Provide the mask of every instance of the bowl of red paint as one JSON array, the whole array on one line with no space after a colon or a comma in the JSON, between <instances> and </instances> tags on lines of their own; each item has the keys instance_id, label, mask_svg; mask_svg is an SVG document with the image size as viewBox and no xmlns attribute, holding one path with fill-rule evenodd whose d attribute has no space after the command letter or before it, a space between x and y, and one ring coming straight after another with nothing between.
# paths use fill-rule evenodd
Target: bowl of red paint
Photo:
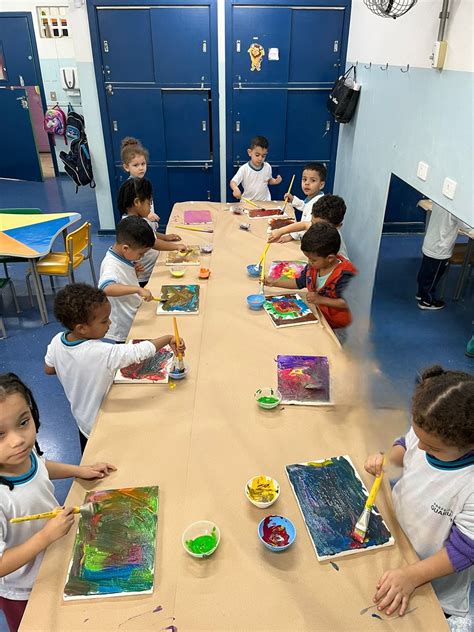
<instances>
[{"instance_id":1,"label":"bowl of red paint","mask_svg":"<svg viewBox=\"0 0 474 632\"><path fill-rule=\"evenodd\" d=\"M260 408L267 409L267 410L275 408L279 405L282 399L282 395L278 389L270 387L263 387L255 391L254 398Z\"/></svg>"},{"instance_id":2,"label":"bowl of red paint","mask_svg":"<svg viewBox=\"0 0 474 632\"><path fill-rule=\"evenodd\" d=\"M193 523L186 528L182 536L182 544L187 553L193 557L203 559L208 557L214 553L218 546L220 541L220 531L217 525L211 521L202 520Z\"/></svg>"},{"instance_id":3,"label":"bowl of red paint","mask_svg":"<svg viewBox=\"0 0 474 632\"><path fill-rule=\"evenodd\" d=\"M262 520L258 526L258 536L264 546L273 552L281 552L289 548L293 543L296 537L296 529L293 523L286 517L278 515L269 515Z\"/></svg>"}]
</instances>

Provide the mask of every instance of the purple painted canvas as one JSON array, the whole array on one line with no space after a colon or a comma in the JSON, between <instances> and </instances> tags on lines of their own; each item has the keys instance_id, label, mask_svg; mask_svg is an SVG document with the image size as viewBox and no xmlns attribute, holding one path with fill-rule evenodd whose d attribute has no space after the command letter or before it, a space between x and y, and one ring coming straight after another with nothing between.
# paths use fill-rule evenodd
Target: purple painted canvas
<instances>
[{"instance_id":1,"label":"purple painted canvas","mask_svg":"<svg viewBox=\"0 0 474 632\"><path fill-rule=\"evenodd\" d=\"M197 210L188 210L184 212L184 222L189 225L196 224L208 224L212 223L212 217L210 211L204 210L203 211Z\"/></svg>"},{"instance_id":2,"label":"purple painted canvas","mask_svg":"<svg viewBox=\"0 0 474 632\"><path fill-rule=\"evenodd\" d=\"M330 379L328 358L324 356L305 356L277 355L278 388L282 395L282 403L288 404L311 405L319 405L330 404Z\"/></svg>"}]
</instances>

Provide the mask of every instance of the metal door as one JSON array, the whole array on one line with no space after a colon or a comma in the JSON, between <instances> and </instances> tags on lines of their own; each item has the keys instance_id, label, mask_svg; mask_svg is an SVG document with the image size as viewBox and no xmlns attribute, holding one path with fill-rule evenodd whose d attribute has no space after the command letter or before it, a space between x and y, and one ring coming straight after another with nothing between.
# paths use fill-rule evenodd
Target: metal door
<instances>
[{"instance_id":1,"label":"metal door","mask_svg":"<svg viewBox=\"0 0 474 632\"><path fill-rule=\"evenodd\" d=\"M35 64L32 39L32 35L30 32L28 17L12 16L4 13L0 17L0 53L3 57L2 72L0 78L0 84L4 84L16 86L30 86L39 85Z\"/></svg>"}]
</instances>

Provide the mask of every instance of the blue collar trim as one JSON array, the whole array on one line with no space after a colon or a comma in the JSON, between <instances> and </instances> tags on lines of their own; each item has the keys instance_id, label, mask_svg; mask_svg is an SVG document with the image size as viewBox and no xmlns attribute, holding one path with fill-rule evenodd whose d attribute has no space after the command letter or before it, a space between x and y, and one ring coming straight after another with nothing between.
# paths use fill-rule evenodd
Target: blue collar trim
<instances>
[{"instance_id":1,"label":"blue collar trim","mask_svg":"<svg viewBox=\"0 0 474 632\"><path fill-rule=\"evenodd\" d=\"M474 465L474 450L464 455L458 459L451 461L443 461L425 452L428 464L437 469L441 470L450 471L462 469Z\"/></svg>"},{"instance_id":2,"label":"blue collar trim","mask_svg":"<svg viewBox=\"0 0 474 632\"><path fill-rule=\"evenodd\" d=\"M70 333L69 331L67 332L63 332L61 336L61 341L65 346L72 347L79 345L86 341L86 339L79 340L75 341L68 341L66 336Z\"/></svg>"},{"instance_id":3,"label":"blue collar trim","mask_svg":"<svg viewBox=\"0 0 474 632\"><path fill-rule=\"evenodd\" d=\"M31 468L25 473L19 476L15 477L11 477L3 476L4 479L11 482L15 485L25 484L31 480L36 475L38 468L38 461L36 456L33 451L30 454Z\"/></svg>"},{"instance_id":4,"label":"blue collar trim","mask_svg":"<svg viewBox=\"0 0 474 632\"><path fill-rule=\"evenodd\" d=\"M260 168L261 169L258 169L252 166L251 161L248 161L248 166L253 170L257 172L261 171L263 169L265 162L264 162Z\"/></svg>"},{"instance_id":5,"label":"blue collar trim","mask_svg":"<svg viewBox=\"0 0 474 632\"><path fill-rule=\"evenodd\" d=\"M121 262L124 263L133 268L134 266L132 262L123 257L112 250L112 247L110 247L108 251L108 252L116 258Z\"/></svg>"}]
</instances>

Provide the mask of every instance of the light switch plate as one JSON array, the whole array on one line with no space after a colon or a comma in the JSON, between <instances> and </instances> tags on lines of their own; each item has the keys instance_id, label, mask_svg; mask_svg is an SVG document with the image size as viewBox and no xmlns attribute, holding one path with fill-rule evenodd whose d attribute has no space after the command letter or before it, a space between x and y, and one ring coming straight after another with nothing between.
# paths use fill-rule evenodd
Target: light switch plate
<instances>
[{"instance_id":1,"label":"light switch plate","mask_svg":"<svg viewBox=\"0 0 474 632\"><path fill-rule=\"evenodd\" d=\"M52 101L56 101L57 99L57 97L56 92L52 91L50 93L50 98Z\"/></svg>"},{"instance_id":2,"label":"light switch plate","mask_svg":"<svg viewBox=\"0 0 474 632\"><path fill-rule=\"evenodd\" d=\"M425 182L427 179L429 169L429 165L426 163L421 161L418 163L417 172L417 177Z\"/></svg>"},{"instance_id":3,"label":"light switch plate","mask_svg":"<svg viewBox=\"0 0 474 632\"><path fill-rule=\"evenodd\" d=\"M449 178L445 178L443 184L442 191L443 195L450 199L454 199L456 189L457 185L457 182Z\"/></svg>"}]
</instances>

